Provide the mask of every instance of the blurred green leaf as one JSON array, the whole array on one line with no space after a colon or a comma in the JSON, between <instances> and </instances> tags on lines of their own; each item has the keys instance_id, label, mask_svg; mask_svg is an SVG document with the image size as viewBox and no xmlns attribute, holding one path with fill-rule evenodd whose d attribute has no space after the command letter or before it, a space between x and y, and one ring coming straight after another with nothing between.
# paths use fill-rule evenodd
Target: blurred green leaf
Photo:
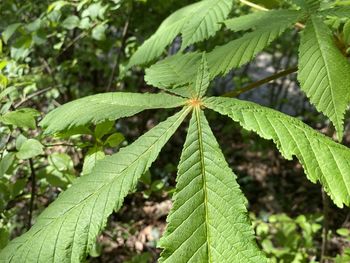
<instances>
[{"instance_id":1,"label":"blurred green leaf","mask_svg":"<svg viewBox=\"0 0 350 263\"><path fill-rule=\"evenodd\" d=\"M26 138L23 134L19 134L17 138L16 139L15 146L17 150L18 151L19 151L24 142L28 140L27 137Z\"/></svg>"},{"instance_id":2,"label":"blurred green leaf","mask_svg":"<svg viewBox=\"0 0 350 263\"><path fill-rule=\"evenodd\" d=\"M0 117L0 122L2 122L9 125L13 125L22 128L28 128L35 129L36 127L35 117L39 116L40 114L39 112L33 109L29 108L24 108L15 111L9 112Z\"/></svg>"},{"instance_id":3,"label":"blurred green leaf","mask_svg":"<svg viewBox=\"0 0 350 263\"><path fill-rule=\"evenodd\" d=\"M61 1L56 1L49 5L47 11L49 13L53 11L54 10L56 11L61 9L64 6L69 4L69 2L67 1L63 1L59 0Z\"/></svg>"},{"instance_id":4,"label":"blurred green leaf","mask_svg":"<svg viewBox=\"0 0 350 263\"><path fill-rule=\"evenodd\" d=\"M339 228L341 229L337 229L336 232L338 235L345 237L349 237L350 235L350 230L346 228Z\"/></svg>"},{"instance_id":5,"label":"blurred green leaf","mask_svg":"<svg viewBox=\"0 0 350 263\"><path fill-rule=\"evenodd\" d=\"M28 139L22 144L19 150L16 154L16 157L20 159L27 159L32 158L39 155L44 153L43 149L43 145L38 141L34 139Z\"/></svg>"},{"instance_id":6,"label":"blurred green leaf","mask_svg":"<svg viewBox=\"0 0 350 263\"><path fill-rule=\"evenodd\" d=\"M83 165L82 174L85 175L90 173L96 164L97 161L102 159L105 157L105 153L102 151L97 151L93 153L86 156Z\"/></svg>"},{"instance_id":7,"label":"blurred green leaf","mask_svg":"<svg viewBox=\"0 0 350 263\"><path fill-rule=\"evenodd\" d=\"M48 160L50 164L51 165L57 170L61 172L65 171L69 171L73 169L73 162L70 156L64 153L54 153L50 155L49 154Z\"/></svg>"},{"instance_id":8,"label":"blurred green leaf","mask_svg":"<svg viewBox=\"0 0 350 263\"><path fill-rule=\"evenodd\" d=\"M97 139L101 139L104 135L108 134L112 131L114 123L114 121L106 121L96 125L95 132L94 131L96 140Z\"/></svg>"},{"instance_id":9,"label":"blurred green leaf","mask_svg":"<svg viewBox=\"0 0 350 263\"><path fill-rule=\"evenodd\" d=\"M154 193L155 192L162 190L164 186L164 182L161 180L154 180L156 181L152 182L151 189Z\"/></svg>"},{"instance_id":10,"label":"blurred green leaf","mask_svg":"<svg viewBox=\"0 0 350 263\"><path fill-rule=\"evenodd\" d=\"M346 44L350 45L350 20L348 20L344 25L343 31L344 37L344 41L345 39Z\"/></svg>"},{"instance_id":11,"label":"blurred green leaf","mask_svg":"<svg viewBox=\"0 0 350 263\"><path fill-rule=\"evenodd\" d=\"M97 2L92 4L86 9L82 12L82 17L87 17L87 16L93 19L99 18L104 19L104 15L106 10L107 10L108 6L102 6L101 2Z\"/></svg>"},{"instance_id":12,"label":"blurred green leaf","mask_svg":"<svg viewBox=\"0 0 350 263\"><path fill-rule=\"evenodd\" d=\"M65 29L71 30L79 26L80 21L79 17L75 16L76 15L72 15L68 17L62 22L62 27L67 28Z\"/></svg>"},{"instance_id":13,"label":"blurred green leaf","mask_svg":"<svg viewBox=\"0 0 350 263\"><path fill-rule=\"evenodd\" d=\"M0 250L5 247L8 243L10 238L10 234L7 228L0 228Z\"/></svg>"},{"instance_id":14,"label":"blurred green leaf","mask_svg":"<svg viewBox=\"0 0 350 263\"><path fill-rule=\"evenodd\" d=\"M120 133L115 133L111 135L106 139L106 140L104 144L107 145L109 145L111 147L116 147L120 145L125 139L124 135Z\"/></svg>"},{"instance_id":15,"label":"blurred green leaf","mask_svg":"<svg viewBox=\"0 0 350 263\"><path fill-rule=\"evenodd\" d=\"M11 195L13 199L14 198L20 194L21 194L21 193L24 189L27 183L27 179L23 178L24 179L18 179L13 185L12 183L10 187L11 191Z\"/></svg>"},{"instance_id":16,"label":"blurred green leaf","mask_svg":"<svg viewBox=\"0 0 350 263\"><path fill-rule=\"evenodd\" d=\"M8 84L8 78L2 74L0 74L0 90L2 90L6 89L6 88Z\"/></svg>"},{"instance_id":17,"label":"blurred green leaf","mask_svg":"<svg viewBox=\"0 0 350 263\"><path fill-rule=\"evenodd\" d=\"M10 167L13 163L15 155L14 153L8 153L1 159L0 164L0 178L4 176Z\"/></svg>"},{"instance_id":18,"label":"blurred green leaf","mask_svg":"<svg viewBox=\"0 0 350 263\"><path fill-rule=\"evenodd\" d=\"M5 44L7 44L8 41L11 37L21 25L21 23L16 23L12 24L6 27L6 28L2 33L2 38Z\"/></svg>"},{"instance_id":19,"label":"blurred green leaf","mask_svg":"<svg viewBox=\"0 0 350 263\"><path fill-rule=\"evenodd\" d=\"M106 38L105 32L107 28L107 25L103 24L101 24L97 25L97 26L93 28L92 33L92 38L96 40L101 41L105 40Z\"/></svg>"}]
</instances>

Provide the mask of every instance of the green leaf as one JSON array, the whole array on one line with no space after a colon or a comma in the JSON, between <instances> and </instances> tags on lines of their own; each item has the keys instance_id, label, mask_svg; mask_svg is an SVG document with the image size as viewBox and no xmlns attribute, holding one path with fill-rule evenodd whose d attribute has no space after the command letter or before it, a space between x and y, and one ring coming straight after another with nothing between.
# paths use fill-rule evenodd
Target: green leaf
<instances>
[{"instance_id":1,"label":"green leaf","mask_svg":"<svg viewBox=\"0 0 350 263\"><path fill-rule=\"evenodd\" d=\"M202 98L206 93L210 83L209 72L208 64L207 61L205 53L202 54L202 59L197 72L195 86L195 95L197 99Z\"/></svg>"},{"instance_id":2,"label":"green leaf","mask_svg":"<svg viewBox=\"0 0 350 263\"><path fill-rule=\"evenodd\" d=\"M0 93L0 100L1 100L8 95L15 91L16 91L16 87L12 86L7 88L1 92ZM0 118L1 120L1 116Z\"/></svg>"},{"instance_id":3,"label":"green leaf","mask_svg":"<svg viewBox=\"0 0 350 263\"><path fill-rule=\"evenodd\" d=\"M302 15L301 11L290 10L286 10L283 9L279 10L262 11L234 18L224 21L227 28L233 31L245 31L251 29L259 29L271 26L271 24L277 24L284 20L287 23L291 25L300 19Z\"/></svg>"},{"instance_id":4,"label":"green leaf","mask_svg":"<svg viewBox=\"0 0 350 263\"><path fill-rule=\"evenodd\" d=\"M125 140L125 136L124 138L123 134L119 133L115 133L111 135L106 139L106 140L104 144L107 145L109 145L111 147L115 147L120 145L120 143L121 143Z\"/></svg>"},{"instance_id":5,"label":"green leaf","mask_svg":"<svg viewBox=\"0 0 350 263\"><path fill-rule=\"evenodd\" d=\"M240 38L232 41L222 46L218 46L208 53L207 59L211 75L211 79L219 75L225 75L234 68L238 68L250 61L259 53L268 46L288 28L292 26L296 21L289 19L282 20L278 23L272 23L268 26L259 28L255 31L246 34Z\"/></svg>"},{"instance_id":6,"label":"green leaf","mask_svg":"<svg viewBox=\"0 0 350 263\"><path fill-rule=\"evenodd\" d=\"M350 230L346 228L339 228L341 229L337 229L336 232L338 235L345 237L349 237L350 235Z\"/></svg>"},{"instance_id":7,"label":"green leaf","mask_svg":"<svg viewBox=\"0 0 350 263\"><path fill-rule=\"evenodd\" d=\"M161 255L160 262L173 262L177 263L194 262L267 262L267 260L259 250L255 242L254 233L247 214L246 201L236 181L236 177L228 166L217 142L210 128L202 111L197 107L193 113L179 166L176 191L174 195L174 204L171 212L167 219L168 225L165 234L161 240L160 245L164 250Z\"/></svg>"},{"instance_id":8,"label":"green leaf","mask_svg":"<svg viewBox=\"0 0 350 263\"><path fill-rule=\"evenodd\" d=\"M79 26L80 21L79 17L78 17L74 15L70 15L72 16L68 16L62 23L62 27L67 28L65 29L71 30Z\"/></svg>"},{"instance_id":9,"label":"green leaf","mask_svg":"<svg viewBox=\"0 0 350 263\"><path fill-rule=\"evenodd\" d=\"M232 7L232 0L204 0L199 8L193 16L189 17L181 31L182 35L182 49L183 49L194 43L207 39L215 34L221 27L220 23L227 17Z\"/></svg>"},{"instance_id":10,"label":"green leaf","mask_svg":"<svg viewBox=\"0 0 350 263\"><path fill-rule=\"evenodd\" d=\"M10 112L9 112L0 117L0 122L2 122L9 125L13 125L22 128L28 128L35 129L36 127L35 117L40 116L39 112L33 109L29 108L25 108Z\"/></svg>"},{"instance_id":11,"label":"green leaf","mask_svg":"<svg viewBox=\"0 0 350 263\"><path fill-rule=\"evenodd\" d=\"M65 6L71 4L67 1L58 0L60 1L56 1L52 3L48 6L47 13L49 13L53 11L57 11L61 9Z\"/></svg>"},{"instance_id":12,"label":"green leaf","mask_svg":"<svg viewBox=\"0 0 350 263\"><path fill-rule=\"evenodd\" d=\"M27 179L25 178L21 179L17 179L16 182L10 185L11 194L12 198L14 198L22 193L27 184Z\"/></svg>"},{"instance_id":13,"label":"green leaf","mask_svg":"<svg viewBox=\"0 0 350 263\"><path fill-rule=\"evenodd\" d=\"M246 34L242 37L232 41L222 46L218 46L206 55L210 72L210 79L212 79L219 75L224 75L234 68L237 68L252 60L256 55L269 45L289 27L296 22L289 19L281 20L280 23L273 23L270 25ZM195 75L201 60L201 55L198 53L191 53L184 55L176 55L165 59L153 65L148 69L146 71L145 81L150 85L161 88L172 88L193 82L193 75Z\"/></svg>"},{"instance_id":14,"label":"green leaf","mask_svg":"<svg viewBox=\"0 0 350 263\"><path fill-rule=\"evenodd\" d=\"M96 151L91 154L87 155L84 160L82 172L82 175L86 175L90 173L93 169L98 161L104 158L105 158L105 153L102 151Z\"/></svg>"},{"instance_id":15,"label":"green leaf","mask_svg":"<svg viewBox=\"0 0 350 263\"><path fill-rule=\"evenodd\" d=\"M43 145L38 141L34 139L28 139L22 144L19 150L16 154L16 157L20 159L29 159L44 153L43 149Z\"/></svg>"},{"instance_id":16,"label":"green leaf","mask_svg":"<svg viewBox=\"0 0 350 263\"><path fill-rule=\"evenodd\" d=\"M49 155L48 160L51 166L53 166L56 170L61 172L66 171L73 170L74 165L72 160L70 156L64 153L54 153Z\"/></svg>"},{"instance_id":17,"label":"green leaf","mask_svg":"<svg viewBox=\"0 0 350 263\"><path fill-rule=\"evenodd\" d=\"M136 185L141 175L146 172L158 155L161 149L183 121L190 109L186 108L160 124L142 136L132 144L120 150L117 154L107 157L100 161L89 175L80 177L68 190L62 193L37 219L33 227L23 235L13 240L5 249L0 252L0 261L9 263L32 262L44 263L51 262L82 262L96 240L97 235L106 224L107 218L114 210L118 210L121 206L124 198Z\"/></svg>"},{"instance_id":18,"label":"green leaf","mask_svg":"<svg viewBox=\"0 0 350 263\"><path fill-rule=\"evenodd\" d=\"M344 25L343 29L344 39L347 45L350 45L350 20L348 20Z\"/></svg>"},{"instance_id":19,"label":"green leaf","mask_svg":"<svg viewBox=\"0 0 350 263\"><path fill-rule=\"evenodd\" d=\"M340 7L336 7L325 10L319 12L320 15L325 16L333 16L343 18L350 18L350 6L338 6Z\"/></svg>"},{"instance_id":20,"label":"green leaf","mask_svg":"<svg viewBox=\"0 0 350 263\"><path fill-rule=\"evenodd\" d=\"M193 82L193 76L195 76L201 60L201 53L188 53L186 54L177 54L175 55L160 61L150 67L151 68L146 69L145 80L148 84L162 89L171 88L171 92L176 92L176 87L182 86L188 83Z\"/></svg>"},{"instance_id":21,"label":"green leaf","mask_svg":"<svg viewBox=\"0 0 350 263\"><path fill-rule=\"evenodd\" d=\"M82 12L82 17L90 17L91 19L95 19L99 17L100 19L104 19L104 15L108 7L108 5L103 6L101 2L96 2L98 3L92 3L92 4L88 6L89 7Z\"/></svg>"},{"instance_id":22,"label":"green leaf","mask_svg":"<svg viewBox=\"0 0 350 263\"><path fill-rule=\"evenodd\" d=\"M21 23L14 23L16 24L12 24L6 27L6 28L2 33L2 38L5 44L7 44L8 41L11 37L21 25Z\"/></svg>"},{"instance_id":23,"label":"green leaf","mask_svg":"<svg viewBox=\"0 0 350 263\"><path fill-rule=\"evenodd\" d=\"M4 176L9 169L13 163L15 155L14 153L8 153L1 159L0 164L0 178Z\"/></svg>"},{"instance_id":24,"label":"green leaf","mask_svg":"<svg viewBox=\"0 0 350 263\"><path fill-rule=\"evenodd\" d=\"M7 228L0 228L0 250L5 247L8 243L10 238L10 234Z\"/></svg>"},{"instance_id":25,"label":"green leaf","mask_svg":"<svg viewBox=\"0 0 350 263\"><path fill-rule=\"evenodd\" d=\"M5 75L1 74L0 75L0 91L1 91L7 88L8 83L9 81L7 77Z\"/></svg>"},{"instance_id":26,"label":"green leaf","mask_svg":"<svg viewBox=\"0 0 350 263\"><path fill-rule=\"evenodd\" d=\"M113 127L115 123L114 121L107 121L97 124L94 132L95 136L97 139L101 139L104 135L111 133L114 127Z\"/></svg>"},{"instance_id":27,"label":"green leaf","mask_svg":"<svg viewBox=\"0 0 350 263\"><path fill-rule=\"evenodd\" d=\"M144 94L115 92L113 93L106 93L89 96L66 104L49 113L40 124L45 129L45 134L55 133L76 127L86 125L92 123L97 124L107 120L114 120L125 117L128 117L147 109L166 108L170 108L182 106L186 103L185 99L165 94Z\"/></svg>"},{"instance_id":28,"label":"green leaf","mask_svg":"<svg viewBox=\"0 0 350 263\"><path fill-rule=\"evenodd\" d=\"M96 40L101 41L105 40L106 38L105 32L108 27L108 26L104 24L101 24L97 25L97 26L93 28L92 33L92 38Z\"/></svg>"},{"instance_id":29,"label":"green leaf","mask_svg":"<svg viewBox=\"0 0 350 263\"><path fill-rule=\"evenodd\" d=\"M229 117L238 122L247 130L256 132L263 138L274 141L284 158L292 160L293 156L297 157L301 163L309 180L315 183L319 181L337 206L350 205L350 152L349 148L337 143L324 135L314 130L297 119L276 111L259 105L254 103L242 101L237 99L213 97L204 100L204 106Z\"/></svg>"},{"instance_id":30,"label":"green leaf","mask_svg":"<svg viewBox=\"0 0 350 263\"><path fill-rule=\"evenodd\" d=\"M18 151L19 151L24 142L28 140L29 139L22 134L19 134L16 139L15 146Z\"/></svg>"},{"instance_id":31,"label":"green leaf","mask_svg":"<svg viewBox=\"0 0 350 263\"><path fill-rule=\"evenodd\" d=\"M341 139L343 135L343 122L345 112L349 103L350 64L340 51L336 46L331 31L323 22L319 17L312 16L303 31L301 37L301 42L299 52L299 67L298 78L301 84L302 89L313 104L314 104L318 111L323 112L333 123L338 133L338 138Z\"/></svg>"},{"instance_id":32,"label":"green leaf","mask_svg":"<svg viewBox=\"0 0 350 263\"><path fill-rule=\"evenodd\" d=\"M182 34L183 40L182 49L193 43L201 41L214 35L221 27L220 22L226 18L232 7L232 0L203 0L179 9L162 22L155 34L154 34L142 44L130 60L128 67L135 65L148 63L149 62L161 55L164 50L174 39L177 35Z\"/></svg>"},{"instance_id":33,"label":"green leaf","mask_svg":"<svg viewBox=\"0 0 350 263\"><path fill-rule=\"evenodd\" d=\"M292 2L293 2L300 7L306 11L311 12L309 13L317 11L320 7L321 5L321 1L319 0L292 0Z\"/></svg>"}]
</instances>

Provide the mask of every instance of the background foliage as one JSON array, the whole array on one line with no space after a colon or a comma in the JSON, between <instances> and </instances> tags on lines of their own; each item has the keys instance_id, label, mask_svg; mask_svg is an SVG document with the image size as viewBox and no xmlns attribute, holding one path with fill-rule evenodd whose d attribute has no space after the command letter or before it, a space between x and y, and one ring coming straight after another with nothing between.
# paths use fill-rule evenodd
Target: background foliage
<instances>
[{"instance_id":1,"label":"background foliage","mask_svg":"<svg viewBox=\"0 0 350 263\"><path fill-rule=\"evenodd\" d=\"M169 14L195 1L128 0L40 1L17 1L3 0L0 4L0 102L0 145L1 149L0 176L0 249L6 246L10 239L23 233L32 225L36 218L63 190L67 189L80 173L89 173L96 161L126 145L170 115L173 111L147 111L130 118L81 127L52 139L45 137L37 124L47 112L60 105L78 98L93 94L114 91L143 92L156 90L144 81L144 67L127 67L128 62L137 49L158 27ZM259 244L273 262L321 262L346 262L350 261L350 212L348 208L341 210L335 207L318 185L314 185L307 181L297 160L285 162L269 141L265 141L254 135L246 133L226 118L208 112L207 116L229 162L239 175L238 181L247 197ZM174 191L177 164L184 139L183 132L175 135L170 144L165 147L155 165L142 178L142 183L138 184L133 195L127 197L123 208L109 219L107 228L101 235L89 257L89 262L154 262L160 252L156 245L165 227L165 218L170 209L170 199ZM251 63L238 70L233 70L225 77L215 78L210 91L214 95L220 95L283 69L296 66L299 41L297 29L285 33ZM332 136L333 132L328 120L309 104L303 94L296 91L296 76L291 74L256 91L242 94L241 98L252 100L298 117L317 130ZM343 53L348 55L350 42L350 19L328 17L326 22L334 34ZM234 38L242 36L242 32L223 30L206 41L191 45L187 49L204 49L209 50ZM237 1L230 16L237 16L253 12L252 8ZM288 6L289 1L254 1L268 8ZM177 38L172 45L159 55L165 57L176 52L181 48L181 42ZM350 145L349 126L346 121L344 144ZM335 1L340 5L348 5L348 1Z\"/></svg>"}]
</instances>

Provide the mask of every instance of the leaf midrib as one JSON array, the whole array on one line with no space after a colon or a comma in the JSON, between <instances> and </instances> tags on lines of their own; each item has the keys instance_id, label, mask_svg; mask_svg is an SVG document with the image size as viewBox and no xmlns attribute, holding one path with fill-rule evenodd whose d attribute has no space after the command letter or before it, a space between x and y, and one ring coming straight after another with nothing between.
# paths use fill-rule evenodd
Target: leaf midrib
<instances>
[{"instance_id":1,"label":"leaf midrib","mask_svg":"<svg viewBox=\"0 0 350 263\"><path fill-rule=\"evenodd\" d=\"M208 204L208 196L206 182L206 172L205 168L204 151L202 133L201 121L200 112L201 111L199 107L195 107L195 111L197 122L198 141L199 145L199 151L201 167L201 173L203 184L203 188L204 198L203 203L204 201L205 217L205 222L207 241L208 258L208 262L212 262L211 253L210 249L211 245L209 230L208 225L209 225Z\"/></svg>"}]
</instances>

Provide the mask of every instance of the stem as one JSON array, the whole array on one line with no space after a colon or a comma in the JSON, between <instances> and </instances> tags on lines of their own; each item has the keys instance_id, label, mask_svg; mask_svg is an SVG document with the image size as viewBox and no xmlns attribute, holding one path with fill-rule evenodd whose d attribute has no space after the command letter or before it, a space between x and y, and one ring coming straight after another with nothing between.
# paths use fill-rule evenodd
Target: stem
<instances>
[{"instance_id":1,"label":"stem","mask_svg":"<svg viewBox=\"0 0 350 263\"><path fill-rule=\"evenodd\" d=\"M14 108L17 108L26 102L30 100L35 97L47 92L48 91L56 87L54 87L53 85L53 87L49 87L44 89L38 90L40 91L35 92L22 100L16 104L15 103Z\"/></svg>"},{"instance_id":2,"label":"stem","mask_svg":"<svg viewBox=\"0 0 350 263\"><path fill-rule=\"evenodd\" d=\"M270 82L284 76L288 75L297 71L298 69L297 67L294 67L290 68L275 74L268 77L260 80L256 82L250 84L240 89L229 92L224 94L223 97L236 97L243 93L251 90L261 86L262 85Z\"/></svg>"},{"instance_id":3,"label":"stem","mask_svg":"<svg viewBox=\"0 0 350 263\"><path fill-rule=\"evenodd\" d=\"M67 143L60 143L56 144L44 144L44 147L48 148L51 147L63 146L70 147L76 147L76 145Z\"/></svg>"},{"instance_id":4,"label":"stem","mask_svg":"<svg viewBox=\"0 0 350 263\"><path fill-rule=\"evenodd\" d=\"M327 256L328 242L329 221L329 201L328 197L323 188L322 189L322 195L323 211L323 215L324 219L323 222L322 237L321 254L320 259L320 263L325 262L326 256Z\"/></svg>"},{"instance_id":5,"label":"stem","mask_svg":"<svg viewBox=\"0 0 350 263\"><path fill-rule=\"evenodd\" d=\"M267 11L270 10L264 7L251 2L246 0L240 0L240 2L246 5L254 8L258 10L265 11Z\"/></svg>"},{"instance_id":6,"label":"stem","mask_svg":"<svg viewBox=\"0 0 350 263\"><path fill-rule=\"evenodd\" d=\"M63 50L61 50L57 56L58 57L59 57L79 41L87 36L98 24L96 21L88 30L88 31L80 33L79 35L69 42Z\"/></svg>"},{"instance_id":7,"label":"stem","mask_svg":"<svg viewBox=\"0 0 350 263\"><path fill-rule=\"evenodd\" d=\"M29 212L27 226L27 230L29 230L32 224L32 220L33 214L35 197L36 193L36 176L34 167L33 158L29 159L29 163L31 172L31 178L30 176L31 184L31 192L29 208Z\"/></svg>"}]
</instances>

